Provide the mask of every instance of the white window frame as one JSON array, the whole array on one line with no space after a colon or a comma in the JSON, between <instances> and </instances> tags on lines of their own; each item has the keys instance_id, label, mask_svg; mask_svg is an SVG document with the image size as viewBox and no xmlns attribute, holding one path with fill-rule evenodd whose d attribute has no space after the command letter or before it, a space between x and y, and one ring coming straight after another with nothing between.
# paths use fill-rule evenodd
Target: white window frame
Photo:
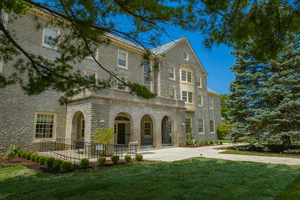
<instances>
[{"instance_id":1,"label":"white window frame","mask_svg":"<svg viewBox=\"0 0 300 200\"><path fill-rule=\"evenodd\" d=\"M117 62L117 66L124 69L128 69L128 53L124 51L120 50L118 50ZM125 66L119 65L119 54L122 53L126 55Z\"/></svg>"},{"instance_id":2,"label":"white window frame","mask_svg":"<svg viewBox=\"0 0 300 200\"><path fill-rule=\"evenodd\" d=\"M201 134L205 134L204 123L204 119L202 118L198 118L198 133ZM199 120L202 120L202 132L199 131Z\"/></svg>"},{"instance_id":3,"label":"white window frame","mask_svg":"<svg viewBox=\"0 0 300 200\"><path fill-rule=\"evenodd\" d=\"M197 82L196 83L198 88L202 88L202 77L198 75L197 75L196 79L197 77ZM198 84L198 77L200 80L199 79L200 82L200 87Z\"/></svg>"},{"instance_id":4,"label":"white window frame","mask_svg":"<svg viewBox=\"0 0 300 200\"><path fill-rule=\"evenodd\" d=\"M89 73L94 73L95 75L95 80L97 83L98 77L98 73L95 71L89 70L85 70L85 77L86 79L86 74ZM89 80L88 78L87 80Z\"/></svg>"},{"instance_id":5,"label":"white window frame","mask_svg":"<svg viewBox=\"0 0 300 200\"><path fill-rule=\"evenodd\" d=\"M117 80L117 89L121 91L128 91L128 86L124 85L121 85L119 80L118 82ZM127 83L128 80L124 78L125 79L119 78L121 79L125 82ZM120 89L121 87L124 87L124 89ZM119 87L120 87L120 88L119 88Z\"/></svg>"},{"instance_id":6,"label":"white window frame","mask_svg":"<svg viewBox=\"0 0 300 200\"><path fill-rule=\"evenodd\" d=\"M52 29L57 30L57 38L59 37L60 33L60 29L53 27L49 26L45 26L47 27L44 27L43 32L42 42L42 46L45 47L57 50L58 48L59 43L57 40L56 46L52 46L45 43L44 44L45 36L45 32L46 28L48 28Z\"/></svg>"},{"instance_id":7,"label":"white window frame","mask_svg":"<svg viewBox=\"0 0 300 200\"><path fill-rule=\"evenodd\" d=\"M175 71L175 67L171 66L169 66L168 70L171 68L173 68L173 78L170 78L170 72L168 71L170 81L171 80L176 80Z\"/></svg>"},{"instance_id":8,"label":"white window frame","mask_svg":"<svg viewBox=\"0 0 300 200\"><path fill-rule=\"evenodd\" d=\"M185 103L189 104L193 104L194 102L194 93L189 91L181 91L181 100L184 100L186 102ZM186 101L183 99L183 92L186 92L187 93L187 97L186 95L187 98L187 101ZM192 102L189 102L189 94L192 94Z\"/></svg>"},{"instance_id":9,"label":"white window frame","mask_svg":"<svg viewBox=\"0 0 300 200\"><path fill-rule=\"evenodd\" d=\"M180 72L180 81L186 83L192 84L193 82L193 78L194 80L193 76L195 74L191 71L186 69L181 69ZM186 73L186 79L187 80L183 81L182 76L182 72L185 71ZM188 73L191 73L191 82L188 81Z\"/></svg>"},{"instance_id":10,"label":"white window frame","mask_svg":"<svg viewBox=\"0 0 300 200\"><path fill-rule=\"evenodd\" d=\"M153 77L152 74L153 76L152 71L152 62L149 62L150 68L150 74L149 72L150 80L149 79L150 83L149 88L150 86L149 91L153 92L152 91L153 88L152 83L153 83L152 78ZM144 68L144 63L143 66L142 70L143 74L142 73L143 80L143 84L145 87L149 86L145 84L145 80L144 73L145 75Z\"/></svg>"},{"instance_id":11,"label":"white window frame","mask_svg":"<svg viewBox=\"0 0 300 200\"><path fill-rule=\"evenodd\" d=\"M210 130L210 133L213 133L211 134L215 133L215 120L210 120L210 128L209 126ZM211 131L211 122L213 122L213 131Z\"/></svg>"},{"instance_id":12,"label":"white window frame","mask_svg":"<svg viewBox=\"0 0 300 200\"><path fill-rule=\"evenodd\" d=\"M192 118L188 117L186 117L185 120L185 126L186 124L186 120L189 119L190 121L190 128L192 132L192 126L193 128L192 123ZM187 127L186 128L187 130ZM187 132L186 133L187 135Z\"/></svg>"},{"instance_id":13,"label":"white window frame","mask_svg":"<svg viewBox=\"0 0 300 200\"><path fill-rule=\"evenodd\" d=\"M174 99L176 99L176 89L174 88L170 88L169 91L169 98ZM175 91L174 92L174 98L171 98L170 93L171 90Z\"/></svg>"},{"instance_id":14,"label":"white window frame","mask_svg":"<svg viewBox=\"0 0 300 200\"><path fill-rule=\"evenodd\" d=\"M56 121L57 113L53 112L43 112L37 111L35 112L34 123L34 127L33 140L54 140L56 137ZM40 115L53 115L53 123L52 134L52 138L36 138L36 132L37 120L37 116Z\"/></svg>"},{"instance_id":15,"label":"white window frame","mask_svg":"<svg viewBox=\"0 0 300 200\"><path fill-rule=\"evenodd\" d=\"M209 98L209 108L212 109L214 108L213 103L213 99L211 98ZM211 103L210 105L210 101L211 99Z\"/></svg>"},{"instance_id":16,"label":"white window frame","mask_svg":"<svg viewBox=\"0 0 300 200\"><path fill-rule=\"evenodd\" d=\"M203 107L203 99L202 95L198 95L198 105L199 107ZM201 102L200 103L202 104L199 104L199 96L201 98Z\"/></svg>"},{"instance_id":17,"label":"white window frame","mask_svg":"<svg viewBox=\"0 0 300 200\"><path fill-rule=\"evenodd\" d=\"M184 59L185 60L189 60L189 56L187 52L185 50L182 55ZM184 58L184 52L186 54L187 58Z\"/></svg>"}]
</instances>

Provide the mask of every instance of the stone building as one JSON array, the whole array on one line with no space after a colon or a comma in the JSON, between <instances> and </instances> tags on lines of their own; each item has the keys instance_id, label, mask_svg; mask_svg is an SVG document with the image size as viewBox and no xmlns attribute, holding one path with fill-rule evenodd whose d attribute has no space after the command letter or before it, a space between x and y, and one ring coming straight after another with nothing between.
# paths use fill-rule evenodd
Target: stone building
<instances>
[{"instance_id":1,"label":"stone building","mask_svg":"<svg viewBox=\"0 0 300 200\"><path fill-rule=\"evenodd\" d=\"M216 129L221 122L220 95L211 90L207 86L206 78L208 75L196 55L186 37L184 37L151 50L153 55L160 56L159 65L159 71L152 70L155 60L152 59L150 64L141 66L143 49L139 46L129 41L114 35L107 35L112 40L108 46L100 46L95 53L97 59L100 63L116 73L121 78L142 84L158 95L156 98L147 100L131 94L126 86L120 84L100 91L87 91L83 94L74 97L72 102L66 106L61 106L58 101L61 94L55 91L50 90L35 96L26 96L18 84L0 89L0 152L4 152L10 144L19 144L24 149L30 149L35 144L42 140L53 140L60 138L82 139L86 142L91 142L96 129L100 126L99 121L105 120L104 128L114 128L115 134L112 143L119 144L127 144L131 141L137 142L139 147L150 146L158 149L164 145L184 146L186 141L186 132L195 132L194 140L202 140L217 139ZM40 55L52 62L58 54L55 43L50 39L63 33L54 27L46 27L37 31L33 22L36 15L41 22L45 22L48 18L47 14L37 9L31 9L27 14L11 23L6 24L7 28L15 33L15 38L27 52ZM97 79L104 79L109 78L107 73L98 67L94 60L88 57L84 61L74 66L74 70L79 70L89 79L92 75ZM14 72L11 62L5 63L1 62L0 67L0 72L6 76ZM151 70L151 81L148 77L147 71ZM10 15L5 14L4 18L9 19ZM19 56L26 59L23 55Z\"/></svg>"}]
</instances>

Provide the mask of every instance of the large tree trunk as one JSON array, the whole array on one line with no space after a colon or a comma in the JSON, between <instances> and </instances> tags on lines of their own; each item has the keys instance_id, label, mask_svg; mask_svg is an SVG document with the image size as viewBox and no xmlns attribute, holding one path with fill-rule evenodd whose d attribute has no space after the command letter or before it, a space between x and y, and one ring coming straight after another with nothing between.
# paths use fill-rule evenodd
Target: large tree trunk
<instances>
[{"instance_id":1,"label":"large tree trunk","mask_svg":"<svg viewBox=\"0 0 300 200\"><path fill-rule=\"evenodd\" d=\"M291 148L292 145L290 140L290 136L282 136L281 139L282 139L284 148L287 149Z\"/></svg>"}]
</instances>

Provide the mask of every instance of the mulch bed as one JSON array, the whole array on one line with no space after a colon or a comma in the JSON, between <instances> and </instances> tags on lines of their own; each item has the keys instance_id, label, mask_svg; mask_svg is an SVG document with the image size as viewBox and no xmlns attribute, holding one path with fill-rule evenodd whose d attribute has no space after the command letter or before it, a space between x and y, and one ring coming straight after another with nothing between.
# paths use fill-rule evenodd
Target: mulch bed
<instances>
[{"instance_id":1,"label":"mulch bed","mask_svg":"<svg viewBox=\"0 0 300 200\"><path fill-rule=\"evenodd\" d=\"M232 147L230 148L228 148L228 150L232 150L245 152L252 153L263 154L278 155L293 156L300 156L300 154L290 153L283 153L272 151L259 151L251 150L253 151L247 150L237 150Z\"/></svg>"},{"instance_id":2,"label":"mulch bed","mask_svg":"<svg viewBox=\"0 0 300 200\"><path fill-rule=\"evenodd\" d=\"M193 144L192 145L182 146L185 147L192 148L201 147L208 146L212 146L215 144L211 144L205 145L207 144L202 144L201 146L197 146Z\"/></svg>"},{"instance_id":3,"label":"mulch bed","mask_svg":"<svg viewBox=\"0 0 300 200\"><path fill-rule=\"evenodd\" d=\"M4 163L7 164L17 164L21 165L25 162L26 163L25 167L38 171L39 171L51 174L58 174L69 173L67 172L63 172L59 170L57 171L51 168L48 168L47 165L41 165L41 164L31 160L27 160L26 158L22 158L16 155L12 161L8 163L7 160L6 160L1 157L0 158L0 164ZM99 167L98 163L90 163L90 165L89 169L94 169L104 167L111 167L113 166L127 164L126 160L121 158L117 164L114 164L111 160L107 160L104 166ZM78 171L81 170L84 170L79 167L79 165L74 164L73 166L73 170L68 172ZM133 163L145 161L146 160L138 161L135 159L131 159L131 161L127 163L131 163Z\"/></svg>"}]
</instances>

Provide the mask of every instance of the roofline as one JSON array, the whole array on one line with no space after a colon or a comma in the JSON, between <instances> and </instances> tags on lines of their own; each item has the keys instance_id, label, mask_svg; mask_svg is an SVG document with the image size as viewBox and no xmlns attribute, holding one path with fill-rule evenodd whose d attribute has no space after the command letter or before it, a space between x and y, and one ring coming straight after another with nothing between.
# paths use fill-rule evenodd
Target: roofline
<instances>
[{"instance_id":1,"label":"roofline","mask_svg":"<svg viewBox=\"0 0 300 200\"><path fill-rule=\"evenodd\" d=\"M207 93L213 96L221 97L221 95L215 93L209 92L207 90Z\"/></svg>"}]
</instances>

